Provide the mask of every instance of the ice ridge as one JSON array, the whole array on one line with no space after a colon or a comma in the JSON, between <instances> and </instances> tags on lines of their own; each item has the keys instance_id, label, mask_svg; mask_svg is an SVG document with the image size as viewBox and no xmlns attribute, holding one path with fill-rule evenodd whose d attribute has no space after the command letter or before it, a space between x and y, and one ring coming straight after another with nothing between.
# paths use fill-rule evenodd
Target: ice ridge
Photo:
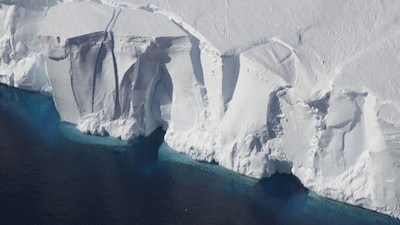
<instances>
[{"instance_id":1,"label":"ice ridge","mask_svg":"<svg viewBox=\"0 0 400 225\"><path fill-rule=\"evenodd\" d=\"M87 133L113 136L128 140L139 135L148 135L161 125L166 131L165 140L173 149L185 153L198 160L212 162L248 176L259 178L269 176L277 172L294 174L309 188L323 196L377 211L400 218L400 173L398 148L400 150L399 89L400 84L395 71L400 71L397 54L400 47L398 21L400 4L396 1L320 1L304 0L298 1L230 0L229 2L208 0L200 1L126 0L103 0L101 4L86 1L57 4L49 9L40 9L32 35L38 34L41 49L33 48L44 59L56 106L63 120L77 124L78 129ZM10 72L13 63L28 58L31 54L20 54L23 44L15 44L15 40L23 40L13 32L4 43L2 60ZM19 83L18 74L5 76L0 82ZM23 22L14 21L5 23L22 26ZM21 56L19 60L11 59L12 54ZM22 7L11 13L29 9ZM250 16L241 12L252 12ZM5 8L15 7L8 4Z\"/></svg>"}]
</instances>

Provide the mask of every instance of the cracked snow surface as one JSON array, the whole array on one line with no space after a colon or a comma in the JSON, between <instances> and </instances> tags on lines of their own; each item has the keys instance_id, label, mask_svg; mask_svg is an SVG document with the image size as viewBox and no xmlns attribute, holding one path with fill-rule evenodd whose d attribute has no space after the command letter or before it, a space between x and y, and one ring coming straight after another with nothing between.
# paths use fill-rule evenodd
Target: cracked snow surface
<instances>
[{"instance_id":1,"label":"cracked snow surface","mask_svg":"<svg viewBox=\"0 0 400 225\"><path fill-rule=\"evenodd\" d=\"M39 1L35 4L28 4L24 1L0 1L0 82L13 86L38 91L51 91L62 120L77 124L77 129L87 133L113 136L128 140L140 135L148 135L158 127L166 129L165 141L173 148L198 160L213 162L242 174L257 178L267 177L277 172L294 174L309 188L323 196L400 218L400 118L400 89L398 52L400 52L400 2L395 0L377 1L328 1L296 0L268 1L262 0L240 1L127 0L67 1L58 4L54 1Z\"/></svg>"}]
</instances>

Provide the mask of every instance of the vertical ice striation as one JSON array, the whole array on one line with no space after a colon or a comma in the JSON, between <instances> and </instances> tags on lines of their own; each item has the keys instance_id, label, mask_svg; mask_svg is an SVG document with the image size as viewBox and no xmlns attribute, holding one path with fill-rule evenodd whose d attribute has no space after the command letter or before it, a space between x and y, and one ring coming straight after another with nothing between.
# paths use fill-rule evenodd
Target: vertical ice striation
<instances>
[{"instance_id":1,"label":"vertical ice striation","mask_svg":"<svg viewBox=\"0 0 400 225\"><path fill-rule=\"evenodd\" d=\"M23 89L37 91L51 91L45 71L44 61L38 41L37 35L41 22L45 15L47 8L56 4L56 0L40 0L34 1L12 0L2 0L0 3L0 82L12 86Z\"/></svg>"},{"instance_id":2,"label":"vertical ice striation","mask_svg":"<svg viewBox=\"0 0 400 225\"><path fill-rule=\"evenodd\" d=\"M184 114L193 110L192 100L183 94L192 88L186 84L193 78L194 71L190 63L184 63L189 57L191 47L189 37L167 18L140 10L116 8L86 2L84 3L68 3L51 8L39 34L39 39L44 51L50 83L54 89L53 94L57 108L60 112L63 120L74 123L78 123L78 129L85 132L95 134L108 134L125 139L130 139L139 135L148 135L158 127L162 126L166 127L173 125L177 127L187 126L191 127L193 119ZM51 19L63 12L67 17L62 20ZM171 121L172 117L182 118L178 121ZM178 107L172 107L172 102L177 102ZM197 115L197 111L192 111L191 116ZM79 10L83 10L86 14L78 14Z\"/></svg>"},{"instance_id":3,"label":"vertical ice striation","mask_svg":"<svg viewBox=\"0 0 400 225\"><path fill-rule=\"evenodd\" d=\"M175 150L186 153L198 160L214 162L239 173L258 178L269 176L277 172L293 173L309 188L323 196L400 217L400 159L399 80L396 71L400 71L398 56L400 42L399 15L400 3L394 0L382 1L339 1L288 0L276 1L254 0L249 1L179 0L101 0L102 4L85 1L59 4L48 9L56 1L29 1L1 0L0 19L0 30L0 82L32 90L48 90L47 80L40 71L44 70L44 60L57 108L63 120L78 124L78 129L86 133L115 136L125 140L141 135L148 135L158 127L166 129L165 141Z\"/></svg>"}]
</instances>

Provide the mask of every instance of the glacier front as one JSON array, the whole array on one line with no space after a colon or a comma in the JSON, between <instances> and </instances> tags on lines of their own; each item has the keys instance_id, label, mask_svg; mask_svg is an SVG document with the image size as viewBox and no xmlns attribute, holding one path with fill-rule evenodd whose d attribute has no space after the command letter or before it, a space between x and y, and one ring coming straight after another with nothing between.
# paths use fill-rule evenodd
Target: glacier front
<instances>
[{"instance_id":1,"label":"glacier front","mask_svg":"<svg viewBox=\"0 0 400 225\"><path fill-rule=\"evenodd\" d=\"M48 8L56 4L58 0L37 0L33 1L17 0L0 0L0 82L8 85L27 90L43 92L50 92L51 88L46 76L44 60L37 36L38 31Z\"/></svg>"},{"instance_id":2,"label":"glacier front","mask_svg":"<svg viewBox=\"0 0 400 225\"><path fill-rule=\"evenodd\" d=\"M400 2L394 0L372 1L253 0L249 1L229 0L225 1L143 0L104 0L63 3L36 8L16 2L1 7L40 12L33 28L18 40L36 35L33 39L34 46L23 54L13 48L3 47L7 53L2 55L3 69L35 55L44 59L35 61L39 67L46 67L56 106L63 120L77 124L78 129L87 133L113 136L128 140L140 135L148 135L158 127L166 129L165 141L175 150L185 153L198 160L216 163L242 174L257 178L267 177L277 172L294 174L310 189L325 197L370 209L400 218L400 121L398 116L400 109L400 81L397 77L400 66L398 55L400 51ZM16 35L11 32L6 37L10 46L17 46L10 40ZM11 85L11 74L0 80ZM16 19L6 24L20 24ZM16 59L10 59L11 52ZM35 87L31 90L44 89Z\"/></svg>"}]
</instances>

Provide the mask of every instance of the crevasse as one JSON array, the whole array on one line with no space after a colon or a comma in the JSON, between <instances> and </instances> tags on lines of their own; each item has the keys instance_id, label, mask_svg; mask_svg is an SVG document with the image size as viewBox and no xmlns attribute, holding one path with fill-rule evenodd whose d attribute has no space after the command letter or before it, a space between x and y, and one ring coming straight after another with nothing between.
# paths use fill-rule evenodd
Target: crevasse
<instances>
[{"instance_id":1,"label":"crevasse","mask_svg":"<svg viewBox=\"0 0 400 225\"><path fill-rule=\"evenodd\" d=\"M31 37L37 34L41 49L27 48L30 56L34 51L44 59L56 106L63 120L77 124L78 129L88 133L114 136L126 140L141 135L147 135L160 126L166 130L165 140L175 150L186 153L197 160L214 161L227 168L252 177L261 178L277 172L293 173L309 188L323 196L381 212L400 218L399 181L399 121L397 117L399 106L398 80L395 74L400 65L396 60L399 45L397 23L399 4L392 0L389 8L384 2L367 3L360 1L352 4L342 1L275 1L191 1L190 7L180 1L108 0L100 4L88 2L61 3L48 9L38 9L15 3L14 12L33 11L39 15ZM10 38L19 37L15 31L2 48L2 68L8 68L22 61L9 58L11 53L18 53ZM15 24L21 27L25 22L15 20L4 24ZM37 63L44 69L43 60ZM239 12L250 12L251 16ZM29 57L22 54L21 59Z\"/></svg>"}]
</instances>

